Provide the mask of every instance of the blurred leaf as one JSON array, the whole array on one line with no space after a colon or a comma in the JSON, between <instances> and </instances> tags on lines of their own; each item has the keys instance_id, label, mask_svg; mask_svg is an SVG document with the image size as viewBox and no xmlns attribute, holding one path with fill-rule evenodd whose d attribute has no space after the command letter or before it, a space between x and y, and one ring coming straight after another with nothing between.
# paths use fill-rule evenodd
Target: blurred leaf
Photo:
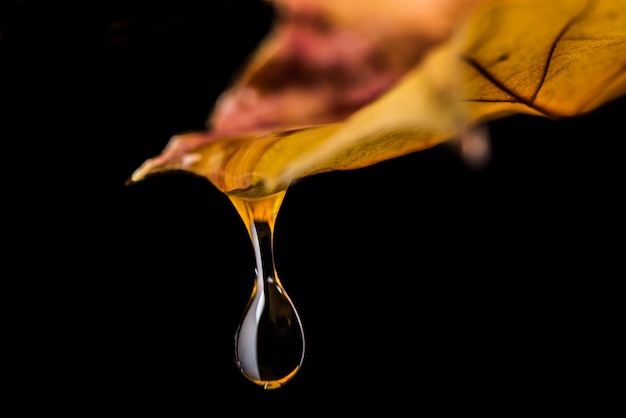
<instances>
[{"instance_id":1,"label":"blurred leaf","mask_svg":"<svg viewBox=\"0 0 626 418\"><path fill-rule=\"evenodd\" d=\"M130 181L138 181L153 173L181 169L206 177L224 192L249 197L260 197L288 187L296 179L324 171L354 169L427 148L455 139L474 138L476 126L484 122L518 113L523 113L552 118L577 116L590 111L626 93L626 3L622 0L488 0L476 5L465 21L449 20L448 24L455 23L454 31L431 32L426 49L422 43L420 53L405 62L415 63L384 92L343 118L332 112L321 117L306 106L307 95L297 96L304 106L301 118L293 100L287 100L289 112L297 117L280 118L286 111L284 106L272 107L272 101L252 101L258 106L268 105L276 117L272 122L244 124L215 124L206 131L174 136L160 156L148 160L134 172ZM233 91L253 85L251 76L279 68L271 59L260 64L252 58L252 73L242 73L243 84L234 83ZM242 120L251 115L241 106L234 106L234 115L241 111ZM271 41L261 48L258 56L265 57L267 45L274 45ZM223 110L219 102L213 117ZM462 2L466 9L476 2ZM400 27L406 29L407 21L405 17ZM278 86L288 91L289 83Z\"/></svg>"}]
</instances>

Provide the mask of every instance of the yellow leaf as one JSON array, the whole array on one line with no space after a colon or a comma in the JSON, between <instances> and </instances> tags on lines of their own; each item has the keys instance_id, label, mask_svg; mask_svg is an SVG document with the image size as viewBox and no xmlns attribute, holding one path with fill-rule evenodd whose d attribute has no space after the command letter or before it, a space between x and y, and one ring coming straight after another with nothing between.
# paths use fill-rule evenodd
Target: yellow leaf
<instances>
[{"instance_id":1,"label":"yellow leaf","mask_svg":"<svg viewBox=\"0 0 626 418\"><path fill-rule=\"evenodd\" d=\"M227 135L209 131L174 136L160 156L147 161L132 174L131 183L154 173L176 169L189 171L207 178L225 193L246 197L262 197L285 189L298 178L325 171L354 169L427 148L457 138L480 123L518 113L524 113L547 117L570 117L582 114L626 93L626 3L622 0L493 0L482 3L449 39L435 46L396 84L385 93L342 121L312 126L295 126L291 129L256 131Z\"/></svg>"},{"instance_id":2,"label":"yellow leaf","mask_svg":"<svg viewBox=\"0 0 626 418\"><path fill-rule=\"evenodd\" d=\"M469 38L463 52L465 100L471 103L470 110L474 118L491 118L513 113L539 114L550 117L563 117L580 115L626 93L626 2L619 0L569 0L565 1L521 0L517 1L496 1L477 11L470 22Z\"/></svg>"}]
</instances>

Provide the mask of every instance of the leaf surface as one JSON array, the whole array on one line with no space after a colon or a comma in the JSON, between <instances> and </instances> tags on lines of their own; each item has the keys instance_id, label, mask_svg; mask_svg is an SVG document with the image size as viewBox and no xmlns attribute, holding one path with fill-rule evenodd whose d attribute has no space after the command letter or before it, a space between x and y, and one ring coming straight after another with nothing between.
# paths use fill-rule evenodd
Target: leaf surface
<instances>
[{"instance_id":1,"label":"leaf surface","mask_svg":"<svg viewBox=\"0 0 626 418\"><path fill-rule=\"evenodd\" d=\"M465 100L472 103L470 107L473 116L483 118L497 116L501 113L527 113L553 117L575 116L592 110L609 101L626 93L626 2L618 0L582 0L554 1L526 0L522 1L497 1L479 10L472 18L469 38L463 52Z\"/></svg>"},{"instance_id":2,"label":"leaf surface","mask_svg":"<svg viewBox=\"0 0 626 418\"><path fill-rule=\"evenodd\" d=\"M324 171L355 169L409 153L419 151L453 139L471 137L468 133L481 123L519 113L555 118L576 116L590 111L626 93L626 3L622 0L488 0L471 4L471 11L464 20L452 20L455 29L432 35L428 48L420 43L421 52L402 64L412 63L408 68L394 67L397 79L389 87L344 116L339 112L326 113L323 117L307 106L302 84L296 81L299 100L304 101L302 114L294 105L288 83L270 88L269 99L256 101L273 119L253 119L254 123L245 123L246 106L218 105L210 120L215 124L206 131L179 135L172 138L161 155L147 161L132 174L131 183L154 173L176 169L189 171L207 178L225 193L249 197L261 197L286 188L296 179ZM227 101L253 84L254 75L265 72L264 79L277 67L271 59L258 61L253 58L249 67L255 70L245 74L225 96ZM266 58L268 42L255 57ZM220 117L220 112L230 107L230 117ZM286 95L271 95L286 88ZM412 32L405 40L416 38ZM236 122L238 113L244 122Z\"/></svg>"}]
</instances>

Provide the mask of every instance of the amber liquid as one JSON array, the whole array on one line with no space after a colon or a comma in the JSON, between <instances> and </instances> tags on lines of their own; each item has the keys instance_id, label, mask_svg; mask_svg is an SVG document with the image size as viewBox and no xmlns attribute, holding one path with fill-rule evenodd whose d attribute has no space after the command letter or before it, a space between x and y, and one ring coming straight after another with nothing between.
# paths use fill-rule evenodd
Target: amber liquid
<instances>
[{"instance_id":1,"label":"amber liquid","mask_svg":"<svg viewBox=\"0 0 626 418\"><path fill-rule=\"evenodd\" d=\"M293 378L300 368L304 357L305 342L301 320L295 307L280 281L274 264L274 249L273 242L275 221L281 204L285 195L285 190L275 194L256 199L244 198L233 195L228 195L245 224L249 233L254 249L256 268L256 277L251 295L235 335L235 360L242 374L250 381L266 389L274 389L280 387Z\"/></svg>"}]
</instances>

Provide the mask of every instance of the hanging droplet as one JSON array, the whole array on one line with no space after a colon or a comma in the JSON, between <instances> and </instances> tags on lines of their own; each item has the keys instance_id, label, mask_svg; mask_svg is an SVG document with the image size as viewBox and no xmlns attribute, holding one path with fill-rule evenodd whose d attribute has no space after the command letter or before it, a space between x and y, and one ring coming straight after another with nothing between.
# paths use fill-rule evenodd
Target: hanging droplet
<instances>
[{"instance_id":1,"label":"hanging droplet","mask_svg":"<svg viewBox=\"0 0 626 418\"><path fill-rule=\"evenodd\" d=\"M304 359L305 343L303 329L299 315L291 299L281 284L274 265L273 246L273 228L275 216L283 196L280 196L272 211L263 210L259 212L272 216L258 218L250 222L248 227L254 248L256 267L256 277L251 295L235 335L235 359L243 375L252 382L266 389L274 389L280 387L293 378L299 370ZM259 213L254 206L255 202L248 201L244 202L238 200L234 203L245 221L254 219ZM266 209L268 202L263 202ZM249 209L242 212L243 207Z\"/></svg>"}]
</instances>

